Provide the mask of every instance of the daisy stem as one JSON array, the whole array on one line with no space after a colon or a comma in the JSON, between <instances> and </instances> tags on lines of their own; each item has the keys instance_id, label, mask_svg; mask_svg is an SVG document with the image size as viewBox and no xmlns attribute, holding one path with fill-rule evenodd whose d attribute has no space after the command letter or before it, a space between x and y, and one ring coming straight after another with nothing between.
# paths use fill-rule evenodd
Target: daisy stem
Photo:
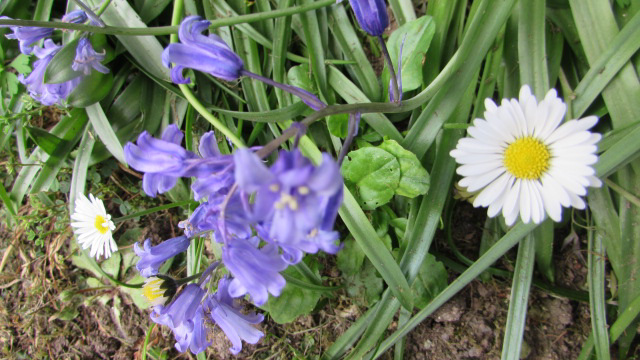
<instances>
[{"instance_id":1,"label":"daisy stem","mask_svg":"<svg viewBox=\"0 0 640 360\"><path fill-rule=\"evenodd\" d=\"M146 360L146 354L147 354L146 350L150 340L151 334L154 328L155 324L154 322L151 322L146 335L145 338L141 351L141 360Z\"/></svg>"}]
</instances>

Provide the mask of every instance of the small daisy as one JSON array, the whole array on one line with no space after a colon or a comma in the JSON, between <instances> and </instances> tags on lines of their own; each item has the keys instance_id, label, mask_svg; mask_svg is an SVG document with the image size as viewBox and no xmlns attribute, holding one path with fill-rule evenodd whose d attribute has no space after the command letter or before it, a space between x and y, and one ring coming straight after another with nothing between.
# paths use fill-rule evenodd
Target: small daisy
<instances>
[{"instance_id":1,"label":"small daisy","mask_svg":"<svg viewBox=\"0 0 640 360\"><path fill-rule=\"evenodd\" d=\"M461 165L456 172L463 177L458 184L471 192L479 192L472 205L488 207L488 216L494 217L501 211L508 225L514 224L519 215L524 223L531 221L538 224L545 219L546 214L555 221L561 221L562 207L573 207L583 210L586 205L581 196L586 195L586 187L601 187L601 181L595 177L595 171L592 165L598 161L596 144L602 135L588 131L598 122L598 117L590 116L583 119L568 121L561 125L566 112L566 105L557 96L556 89L551 89L539 104L526 84L520 89L519 99L504 99L499 107L490 99L485 100L485 119L475 119L473 125L467 129L470 137L461 139L450 154Z\"/></svg>"},{"instance_id":2,"label":"small daisy","mask_svg":"<svg viewBox=\"0 0 640 360\"><path fill-rule=\"evenodd\" d=\"M71 217L73 221L71 224L77 237L78 242L84 250L91 246L90 257L100 258L103 254L105 258L109 258L113 252L117 251L117 246L113 238L112 233L115 227L110 215L107 214L102 200L96 198L91 194L89 194L89 199L83 194L78 194L75 204L75 210Z\"/></svg>"}]
</instances>

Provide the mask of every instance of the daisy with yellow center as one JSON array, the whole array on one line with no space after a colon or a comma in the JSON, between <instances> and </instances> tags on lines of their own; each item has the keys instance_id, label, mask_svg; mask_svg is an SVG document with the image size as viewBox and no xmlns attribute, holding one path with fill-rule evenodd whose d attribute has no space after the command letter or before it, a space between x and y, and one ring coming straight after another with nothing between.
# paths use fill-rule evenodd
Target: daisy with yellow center
<instances>
[{"instance_id":1,"label":"daisy with yellow center","mask_svg":"<svg viewBox=\"0 0 640 360\"><path fill-rule=\"evenodd\" d=\"M117 246L113 238L112 233L115 227L110 215L107 214L102 200L96 198L91 194L87 197L83 194L78 194L75 204L74 212L71 217L73 221L71 225L77 238L78 242L83 249L90 248L90 256L98 258L104 255L105 258L109 258L113 252L117 251Z\"/></svg>"},{"instance_id":2,"label":"daisy with yellow center","mask_svg":"<svg viewBox=\"0 0 640 360\"><path fill-rule=\"evenodd\" d=\"M592 166L598 161L596 144L602 135L588 131L598 122L597 117L591 116L578 120L562 122L566 112L566 106L554 89L550 90L542 101L538 102L526 84L520 89L519 99L504 99L499 107L490 99L485 100L485 119L475 119L468 131L469 137L461 139L450 154L461 165L456 171L462 178L458 184L477 194L473 202L474 206L488 207L488 216L493 217L501 211L508 225L512 225L520 217L524 223L540 223L548 216L555 221L561 221L562 207L585 208L586 204L581 197L586 195L586 187L601 187L601 181L595 177L595 171Z\"/></svg>"}]
</instances>

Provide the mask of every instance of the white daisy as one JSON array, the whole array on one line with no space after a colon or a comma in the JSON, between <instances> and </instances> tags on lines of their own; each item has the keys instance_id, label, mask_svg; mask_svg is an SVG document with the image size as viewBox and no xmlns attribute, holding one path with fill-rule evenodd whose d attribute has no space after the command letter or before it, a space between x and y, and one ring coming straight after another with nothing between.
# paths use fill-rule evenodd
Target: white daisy
<instances>
[{"instance_id":1,"label":"white daisy","mask_svg":"<svg viewBox=\"0 0 640 360\"><path fill-rule=\"evenodd\" d=\"M562 206L584 209L586 205L581 196L586 195L586 186L599 187L602 183L595 175L593 166L598 160L596 143L601 139L601 135L587 131L599 121L595 115L578 120L570 120L561 125L567 106L557 96L556 89L551 89L539 104L529 88L526 84L520 89L519 99L504 99L499 107L490 99L485 100L485 119L475 119L472 126L468 128L469 137L461 139L450 154L461 165L456 172L463 177L459 183L471 192L479 192L472 205L487 207L490 218L502 211L507 225L513 225L519 215L524 223L541 223L547 213L554 221L561 221Z\"/></svg>"},{"instance_id":2,"label":"white daisy","mask_svg":"<svg viewBox=\"0 0 640 360\"><path fill-rule=\"evenodd\" d=\"M83 249L91 248L90 257L100 258L103 254L105 258L109 258L113 252L117 251L117 246L113 238L112 233L115 227L110 215L107 214L102 200L96 198L91 194L89 194L90 201L84 194L78 194L78 198L76 199L74 212L70 218L75 221L71 223L78 241Z\"/></svg>"}]
</instances>

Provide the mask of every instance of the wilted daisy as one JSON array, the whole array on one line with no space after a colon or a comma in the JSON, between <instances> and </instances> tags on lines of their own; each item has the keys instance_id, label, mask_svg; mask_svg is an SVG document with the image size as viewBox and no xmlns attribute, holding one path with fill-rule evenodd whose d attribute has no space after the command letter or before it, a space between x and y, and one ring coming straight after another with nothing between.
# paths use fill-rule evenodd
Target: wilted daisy
<instances>
[{"instance_id":1,"label":"wilted daisy","mask_svg":"<svg viewBox=\"0 0 640 360\"><path fill-rule=\"evenodd\" d=\"M599 119L594 116L568 121L561 125L566 112L566 104L558 98L555 90L551 89L539 104L526 84L520 89L519 99L504 99L499 107L490 99L485 100L485 119L475 119L473 125L468 130L469 137L461 139L451 154L461 166L456 171L463 177L459 184L471 192L478 192L473 206L488 207L488 216L493 217L501 211L508 225L513 225L519 214L524 224L532 220L536 223L542 222L547 214L555 221L561 221L562 207L573 207L584 210L586 204L581 197L585 195L587 186L600 187L602 182L595 177L595 169L591 166L597 162L596 145L602 135L588 131Z\"/></svg>"},{"instance_id":2,"label":"wilted daisy","mask_svg":"<svg viewBox=\"0 0 640 360\"><path fill-rule=\"evenodd\" d=\"M113 238L112 233L115 227L110 215L107 214L102 200L96 198L91 194L87 197L83 194L78 194L75 204L75 210L70 219L75 220L71 224L78 241L82 248L86 249L90 247L90 256L98 258L104 255L105 258L109 258L113 252L117 251L117 246Z\"/></svg>"}]
</instances>

